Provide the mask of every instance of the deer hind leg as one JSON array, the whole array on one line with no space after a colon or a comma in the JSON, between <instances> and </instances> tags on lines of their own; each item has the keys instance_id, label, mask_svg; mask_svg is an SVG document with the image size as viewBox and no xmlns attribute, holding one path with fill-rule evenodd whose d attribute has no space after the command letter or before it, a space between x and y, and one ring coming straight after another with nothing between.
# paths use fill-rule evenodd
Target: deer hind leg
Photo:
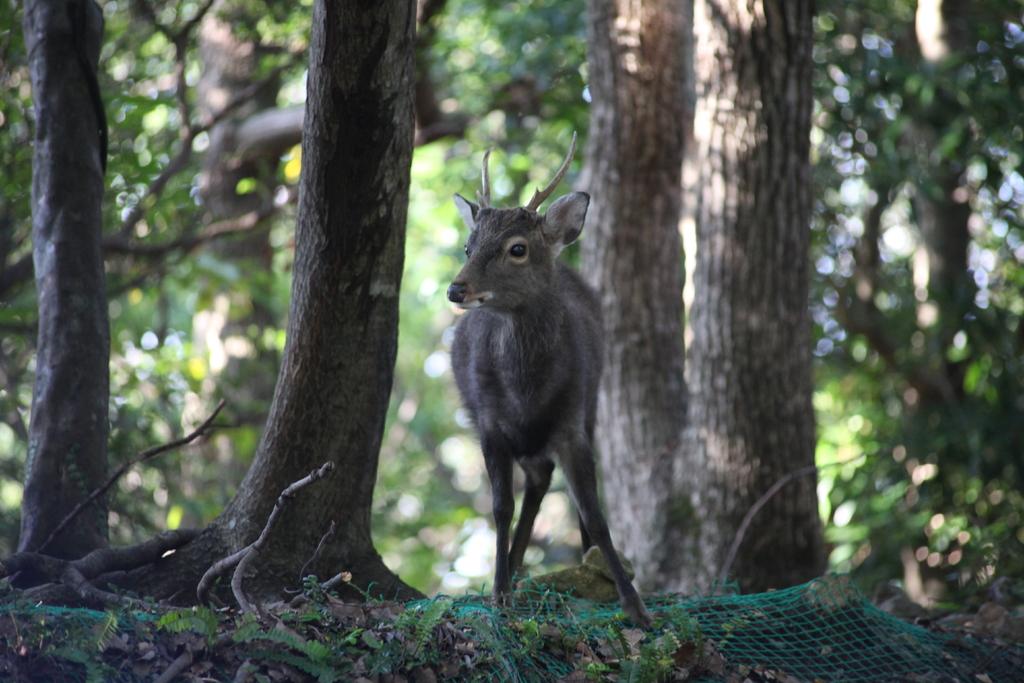
<instances>
[{"instance_id":1,"label":"deer hind leg","mask_svg":"<svg viewBox=\"0 0 1024 683\"><path fill-rule=\"evenodd\" d=\"M578 524L581 536L581 556L586 554L587 550L594 545L588 533L582 516L578 513L577 517L578 519Z\"/></svg>"},{"instance_id":2,"label":"deer hind leg","mask_svg":"<svg viewBox=\"0 0 1024 683\"><path fill-rule=\"evenodd\" d=\"M634 623L645 628L651 626L651 618L628 577L622 564L613 546L607 524L599 504L593 452L589 444L580 438L569 442L568 448L559 449L559 461L567 479L572 497L589 538L600 550L613 574L623 610Z\"/></svg>"},{"instance_id":3,"label":"deer hind leg","mask_svg":"<svg viewBox=\"0 0 1024 683\"><path fill-rule=\"evenodd\" d=\"M513 537L510 561L510 570L513 576L517 575L522 568L524 555L530 540L535 519L542 501L550 486L554 463L545 457L527 459L519 461L526 475L526 486L519 520Z\"/></svg>"}]
</instances>

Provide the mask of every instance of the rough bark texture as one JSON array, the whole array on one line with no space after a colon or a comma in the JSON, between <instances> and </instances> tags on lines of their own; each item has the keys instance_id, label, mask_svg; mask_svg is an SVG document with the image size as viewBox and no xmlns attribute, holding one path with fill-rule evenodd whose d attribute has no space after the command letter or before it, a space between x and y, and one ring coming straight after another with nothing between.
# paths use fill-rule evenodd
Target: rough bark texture
<instances>
[{"instance_id":1,"label":"rough bark texture","mask_svg":"<svg viewBox=\"0 0 1024 683\"><path fill-rule=\"evenodd\" d=\"M811 96L812 3L808 0L698 0L695 5L697 106L694 126L699 158L698 240L689 373L691 401L684 468L704 471L701 516L702 569L716 573L745 513L774 482L788 473L814 463L815 429L813 416L808 298L810 186L809 147ZM794 584L819 574L824 567L824 550L813 475L790 482L762 509L747 532L730 575L747 591Z\"/></svg>"},{"instance_id":2,"label":"rough bark texture","mask_svg":"<svg viewBox=\"0 0 1024 683\"><path fill-rule=\"evenodd\" d=\"M681 201L680 177L684 143L684 122L689 115L685 61L692 11L691 3L672 0L638 3L592 0L589 4L588 46L593 102L587 157L587 190L593 195L583 242L584 273L600 293L606 339L595 443L600 454L607 512L616 547L634 562L641 589L661 588L687 553L685 539L692 508L688 492L674 488L671 476L686 413L682 324L682 248L678 229Z\"/></svg>"},{"instance_id":3,"label":"rough bark texture","mask_svg":"<svg viewBox=\"0 0 1024 683\"><path fill-rule=\"evenodd\" d=\"M67 0L55 2L27 1L24 16L24 31L34 96L35 128L32 194L33 216L33 256L39 315L36 366L19 550L35 550L47 537L67 511L103 482L107 468L109 331L103 262L100 245L106 126L96 81L96 69L103 26L101 10L90 0ZM51 543L46 552L61 557L78 557L107 543L106 506L97 504L83 513Z\"/></svg>"},{"instance_id":4,"label":"rough bark texture","mask_svg":"<svg viewBox=\"0 0 1024 683\"><path fill-rule=\"evenodd\" d=\"M318 487L311 488L285 513L267 551L267 575L294 577L334 518L340 527L323 557L321 572L349 569L360 586L375 581L383 593L401 587L381 563L370 538L370 512L380 442L391 386L397 343L398 296L402 267L413 131L412 90L415 7L408 0L392 0L361 9L319 1L314 9L292 301L285 354L266 430L254 462L237 495L218 523L237 548L257 536L280 490L325 461L334 461L337 473Z\"/></svg>"},{"instance_id":5,"label":"rough bark texture","mask_svg":"<svg viewBox=\"0 0 1024 683\"><path fill-rule=\"evenodd\" d=\"M292 299L286 348L267 427L253 463L234 501L204 535L164 565L179 574L188 571L193 591L200 574L216 558L256 539L283 488L328 460L336 463L334 475L302 491L283 513L262 557L258 576L246 590L267 593L297 583L297 575L333 519L339 528L313 570L324 578L343 569L352 572L354 584L386 596L409 596L414 593L384 566L369 537L371 500L397 345L398 294L402 267L413 131L413 47L416 8L410 0L393 0L361 6L319 0L314 7Z\"/></svg>"}]
</instances>

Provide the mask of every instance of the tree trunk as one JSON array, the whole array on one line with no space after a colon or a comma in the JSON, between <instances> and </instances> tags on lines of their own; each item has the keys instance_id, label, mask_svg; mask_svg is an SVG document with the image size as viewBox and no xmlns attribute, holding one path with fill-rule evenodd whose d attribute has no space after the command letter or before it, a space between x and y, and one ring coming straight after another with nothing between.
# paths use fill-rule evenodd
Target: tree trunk
<instances>
[{"instance_id":1,"label":"tree trunk","mask_svg":"<svg viewBox=\"0 0 1024 683\"><path fill-rule=\"evenodd\" d=\"M973 307L976 287L968 267L968 249L971 239L968 223L971 215L968 190L964 183L965 161L971 156L969 132L963 131L954 149L944 156L937 153L941 138L949 131L951 122L968 113L957 100L956 94L940 87L937 97L921 111L909 128L908 136L926 172L915 182L913 195L916 218L927 259L927 301L919 307L918 323L930 334L930 346L944 374L944 393L924 393L922 403L933 404L962 400L962 367L944 358L958 330L962 327L965 314ZM922 62L921 69L949 69L948 62L973 50L977 39L971 27L986 17L971 16L970 5L962 0L931 1L918 3L915 35Z\"/></svg>"},{"instance_id":2,"label":"tree trunk","mask_svg":"<svg viewBox=\"0 0 1024 683\"><path fill-rule=\"evenodd\" d=\"M685 449L686 469L705 473L701 504L702 563L694 571L718 572L743 518L759 497L784 475L814 464L815 432L812 395L808 285L811 192L809 158L811 96L812 3L808 0L697 0L694 22L697 27L696 71L698 102L694 125L699 158L698 239L689 377L692 397ZM816 499L816 476L799 476L768 501L747 530L730 574L747 591L795 584L819 574L824 568L824 549ZM700 575L689 579L701 585Z\"/></svg>"},{"instance_id":3,"label":"tree trunk","mask_svg":"<svg viewBox=\"0 0 1024 683\"><path fill-rule=\"evenodd\" d=\"M339 528L313 570L323 577L342 570L351 571L354 585L388 597L408 597L415 594L383 565L370 537L371 501L397 346L398 296L402 268L413 132L413 52L415 8L411 0L389 0L361 8L319 0L314 6L293 286L286 347L268 423L254 461L235 499L204 535L164 563L161 593L168 593L175 574L191 574L178 585L193 588L200 572L218 555L241 547L257 538L281 490L327 460L335 463L334 475L303 490L285 510L259 564L259 577L249 585L266 594L297 583L297 575L333 519Z\"/></svg>"},{"instance_id":4,"label":"tree trunk","mask_svg":"<svg viewBox=\"0 0 1024 683\"><path fill-rule=\"evenodd\" d=\"M103 30L102 13L92 0L30 1L25 4L24 32L32 83L36 119L32 187L33 251L39 315L36 367L19 544L18 550L39 550L66 512L105 481L107 457L109 378L109 328L101 243L101 211L106 151L106 123L95 74ZM62 557L78 557L107 544L106 505L92 505L47 546L46 553Z\"/></svg>"},{"instance_id":5,"label":"tree trunk","mask_svg":"<svg viewBox=\"0 0 1024 683\"><path fill-rule=\"evenodd\" d=\"M593 102L587 152L588 171L586 188L593 194L583 246L584 271L601 296L605 330L604 365L597 418L596 443L600 454L608 519L618 549L635 562L638 584L644 589L662 588L687 552L686 535L693 514L688 491L674 487L671 474L685 419L686 401L682 329L682 254L679 227L685 120L693 114L686 96L686 61L692 14L691 3L671 0L628 4L604 0L589 1L588 44Z\"/></svg>"}]
</instances>

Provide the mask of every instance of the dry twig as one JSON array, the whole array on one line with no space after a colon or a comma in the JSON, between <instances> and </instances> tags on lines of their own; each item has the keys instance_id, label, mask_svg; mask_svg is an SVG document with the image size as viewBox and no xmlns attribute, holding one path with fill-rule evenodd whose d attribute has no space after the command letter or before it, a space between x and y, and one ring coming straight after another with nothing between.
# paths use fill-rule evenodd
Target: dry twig
<instances>
[{"instance_id":1,"label":"dry twig","mask_svg":"<svg viewBox=\"0 0 1024 683\"><path fill-rule=\"evenodd\" d=\"M321 538L313 554L300 570L298 579L301 584L308 568L316 563L320 556L328 540L334 536L336 529L336 522L332 520L328 529Z\"/></svg>"},{"instance_id":2,"label":"dry twig","mask_svg":"<svg viewBox=\"0 0 1024 683\"><path fill-rule=\"evenodd\" d=\"M270 532L280 513L290 499L302 488L328 475L334 468L333 462L328 462L306 476L292 483L281 492L259 537L252 543L213 564L204 574L197 587L197 599L202 605L211 602L210 590L215 579L234 567L231 583L232 591L242 611L254 611L255 607L248 599L242 587L242 580L248 566L252 563L269 536ZM331 528L321 540L313 556L314 560L321 551L324 544L334 532L335 526L332 521Z\"/></svg>"},{"instance_id":3,"label":"dry twig","mask_svg":"<svg viewBox=\"0 0 1024 683\"><path fill-rule=\"evenodd\" d=\"M284 507L299 490L328 475L334 468L334 463L329 461L316 470L289 485L281 492L269 517L260 535L237 564L231 579L232 592L242 612L256 611L256 607L249 601L243 590L242 583L245 573L257 556L269 537L270 531Z\"/></svg>"}]
</instances>

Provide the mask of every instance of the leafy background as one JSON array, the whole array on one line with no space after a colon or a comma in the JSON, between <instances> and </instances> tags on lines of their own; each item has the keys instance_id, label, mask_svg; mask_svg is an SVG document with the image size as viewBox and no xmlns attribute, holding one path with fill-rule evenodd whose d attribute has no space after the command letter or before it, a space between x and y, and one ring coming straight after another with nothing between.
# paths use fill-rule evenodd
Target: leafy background
<instances>
[{"instance_id":1,"label":"leafy background","mask_svg":"<svg viewBox=\"0 0 1024 683\"><path fill-rule=\"evenodd\" d=\"M977 44L939 65L924 64L912 45L915 4L904 0L852 3L824 0L815 22L814 194L812 311L814 316L820 505L834 570L849 571L868 590L887 580L920 576L932 598L947 599L1000 575L1024 574L1022 470L1024 305L1024 130L1018 109L1024 98L1024 39L1020 2L975 2ZM455 592L480 588L491 575L490 501L482 460L454 390L448 353L455 316L443 291L461 261L463 234L449 196L475 190L483 149L494 147L491 163L495 204L519 203L557 167L573 129L585 138L589 114L583 2L448 0L425 58L442 110L470 121L464 136L419 146L414 157L397 369L374 503L375 540L388 565L421 590ZM163 457L129 472L111 496L110 527L115 544L140 540L165 527L204 525L230 500L254 453L283 347L290 283L294 213L288 204L262 225L270 267L257 266L224 243L157 257L124 253L107 259L112 333L110 458L114 464L196 426L222 396L229 401L225 426L208 443ZM146 212L130 237L144 243L167 244L210 222L198 192L199 165L209 137L196 136L190 161L155 201L145 190L181 149L172 46L133 2L101 2L107 22L100 82L111 130L105 225L111 235L140 201ZM947 334L920 324L914 261L923 244L912 193L931 190L937 169L959 164L972 213L969 269L974 299L959 303ZM7 266L30 254L31 102L17 2L0 1L0 255ZM10 553L16 542L33 373L34 291L30 281L0 292L0 555ZM300 104L304 96L304 69L286 58L308 41L309 3L246 0L232 4L233 29L266 45L259 69L286 68L276 104ZM853 283L865 215L883 201L876 304L899 347L888 359L844 319L840 309ZM575 518L558 478L545 502L526 563L553 566L575 561ZM916 367L957 366L957 400L937 405L914 400L907 381ZM271 189L241 182L238 192L281 191L296 184L302 160L297 146L280 157ZM187 1L162 5L156 16L165 26L180 26L196 13L199 4ZM913 145L907 131L923 124L939 132L932 146ZM187 54L186 81L194 88L202 68L194 45ZM577 179L583 156L579 152L568 182Z\"/></svg>"}]
</instances>

